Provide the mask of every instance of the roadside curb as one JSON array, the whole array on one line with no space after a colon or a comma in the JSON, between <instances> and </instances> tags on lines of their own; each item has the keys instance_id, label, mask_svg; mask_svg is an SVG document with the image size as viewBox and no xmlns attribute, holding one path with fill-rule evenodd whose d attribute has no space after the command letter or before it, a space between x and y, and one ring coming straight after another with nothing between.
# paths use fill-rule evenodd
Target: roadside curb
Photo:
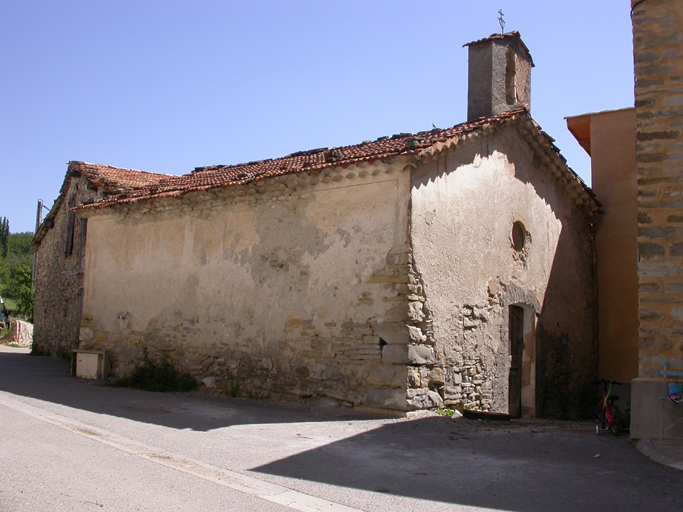
<instances>
[{"instance_id":1,"label":"roadside curb","mask_svg":"<svg viewBox=\"0 0 683 512\"><path fill-rule=\"evenodd\" d=\"M658 463L678 470L683 472L683 441L663 441L651 439L641 439L636 444L636 449L643 455L651 460Z\"/></svg>"}]
</instances>

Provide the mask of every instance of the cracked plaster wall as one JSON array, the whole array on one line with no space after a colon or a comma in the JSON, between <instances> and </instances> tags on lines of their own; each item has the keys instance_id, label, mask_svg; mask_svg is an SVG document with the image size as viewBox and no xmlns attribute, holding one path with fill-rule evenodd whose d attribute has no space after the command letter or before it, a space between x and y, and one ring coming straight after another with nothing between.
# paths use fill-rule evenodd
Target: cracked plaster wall
<instances>
[{"instance_id":1,"label":"cracked plaster wall","mask_svg":"<svg viewBox=\"0 0 683 512\"><path fill-rule=\"evenodd\" d=\"M512 127L460 145L457 149L442 153L412 174L411 235L416 270L424 286L424 345L433 347L436 360L409 368L410 387L439 393L446 406L507 413L509 368L508 315L509 305L524 304L527 318L525 345L529 345L522 394L522 406L524 415L579 416L582 399L596 366L593 272L593 257L590 223L549 172L541 171L530 147ZM523 224L527 232L523 251L513 249L512 228L517 220Z\"/></svg>"},{"instance_id":2,"label":"cracked plaster wall","mask_svg":"<svg viewBox=\"0 0 683 512\"><path fill-rule=\"evenodd\" d=\"M250 396L293 397L397 409L406 409L406 362L382 353L387 343L376 334L376 326L405 321L407 314L406 291L410 253L407 243L409 174L381 163L344 172L314 173L263 182L238 190L188 194L181 199L160 200L123 210L90 212L86 257L84 311L81 327L81 348L99 348L109 350L117 377L125 375L141 362L143 346L153 359L166 355L180 368L223 389Z\"/></svg>"}]
</instances>

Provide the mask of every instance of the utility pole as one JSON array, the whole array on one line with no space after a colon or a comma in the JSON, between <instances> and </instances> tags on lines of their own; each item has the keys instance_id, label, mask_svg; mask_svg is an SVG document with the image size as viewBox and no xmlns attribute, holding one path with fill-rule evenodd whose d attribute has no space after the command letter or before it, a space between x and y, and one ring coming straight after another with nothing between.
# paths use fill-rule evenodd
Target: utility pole
<instances>
[{"instance_id":1,"label":"utility pole","mask_svg":"<svg viewBox=\"0 0 683 512\"><path fill-rule=\"evenodd\" d=\"M43 203L42 199L38 199L38 203L36 217L36 225L34 235L37 234L39 228L42 222L42 217ZM32 277L32 282L33 288L35 288L35 284L37 268L37 253L35 250L33 254Z\"/></svg>"}]
</instances>

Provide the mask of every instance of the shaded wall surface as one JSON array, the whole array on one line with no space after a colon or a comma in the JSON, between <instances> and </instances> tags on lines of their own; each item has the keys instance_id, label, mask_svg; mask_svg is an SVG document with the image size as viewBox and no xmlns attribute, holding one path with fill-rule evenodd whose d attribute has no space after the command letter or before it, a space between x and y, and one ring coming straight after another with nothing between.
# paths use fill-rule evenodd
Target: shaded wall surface
<instances>
[{"instance_id":1,"label":"shaded wall surface","mask_svg":"<svg viewBox=\"0 0 683 512\"><path fill-rule=\"evenodd\" d=\"M71 350L78 347L78 340L80 324L80 291L82 284L82 242L86 233L81 232L84 227L78 214L68 214L69 203L80 204L97 197L97 191L90 188L85 178L71 177L68 190L63 201L51 222L54 226L48 230L37 249L34 320L34 344L39 350L55 354L67 354ZM67 241L71 237L72 245L67 255Z\"/></svg>"},{"instance_id":2,"label":"shaded wall surface","mask_svg":"<svg viewBox=\"0 0 683 512\"><path fill-rule=\"evenodd\" d=\"M637 238L637 182L635 156L635 116L633 108L590 115L590 139L592 174L592 187L601 203L604 214L599 217L596 236L598 295L598 333L600 357L599 377L628 383L638 375L638 289L637 266L638 255ZM650 258L656 255L648 252L648 246L644 246L640 258Z\"/></svg>"},{"instance_id":3,"label":"shaded wall surface","mask_svg":"<svg viewBox=\"0 0 683 512\"><path fill-rule=\"evenodd\" d=\"M414 173L412 188L411 232L416 270L424 285L426 334L436 353L437 380L422 370L419 378L413 377L411 385L440 389L446 405L508 413L508 379L510 371L509 312L511 305L523 306L525 316L524 337L524 360L522 364L522 415L576 416L582 414L583 400L596 373L595 318L592 234L590 216L576 207L557 180L539 165L531 148L513 127L445 153ZM521 248L513 235L515 223L524 226L524 240Z\"/></svg>"},{"instance_id":4,"label":"shaded wall surface","mask_svg":"<svg viewBox=\"0 0 683 512\"><path fill-rule=\"evenodd\" d=\"M129 373L147 350L152 360L165 356L197 378L214 377L218 387L247 395L323 399L388 408L406 409L406 349L378 336L377 327L406 324L409 248L407 244L408 173L380 164L373 169L337 172L338 179L317 177L313 186L300 176L268 181L247 189L218 190L213 194L193 193L182 199L148 203L124 212L97 213L90 217L85 270L85 299L80 348L104 348L112 355L115 376Z\"/></svg>"}]
</instances>

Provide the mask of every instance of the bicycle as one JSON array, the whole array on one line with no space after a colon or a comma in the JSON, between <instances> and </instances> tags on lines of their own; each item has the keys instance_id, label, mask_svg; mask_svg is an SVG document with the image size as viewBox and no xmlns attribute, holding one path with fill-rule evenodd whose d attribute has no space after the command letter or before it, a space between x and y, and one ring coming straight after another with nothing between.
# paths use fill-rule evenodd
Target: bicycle
<instances>
[{"instance_id":1,"label":"bicycle","mask_svg":"<svg viewBox=\"0 0 683 512\"><path fill-rule=\"evenodd\" d=\"M603 385L602 397L597 406L598 423L594 429L597 436L601 431L608 430L615 436L619 435L622 429L622 416L620 410L614 403L620 397L611 393L613 383L620 386L622 383L611 380L602 379L591 383Z\"/></svg>"}]
</instances>

